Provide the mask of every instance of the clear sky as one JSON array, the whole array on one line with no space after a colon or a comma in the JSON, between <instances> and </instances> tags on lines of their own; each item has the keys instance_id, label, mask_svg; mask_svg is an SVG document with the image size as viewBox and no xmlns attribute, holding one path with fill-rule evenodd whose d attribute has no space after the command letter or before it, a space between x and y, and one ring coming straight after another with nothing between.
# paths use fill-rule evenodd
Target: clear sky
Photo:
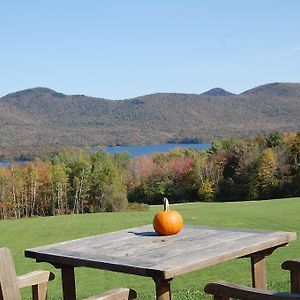
<instances>
[{"instance_id":1,"label":"clear sky","mask_svg":"<svg viewBox=\"0 0 300 300\"><path fill-rule=\"evenodd\" d=\"M232 92L238 93L262 84L273 82L300 82L300 0L150 0L61 0L2 0L0 4L0 96L20 90L39 86L47 87L66 94L82 94L113 99L123 99L158 92L201 93L215 87L220 87Z\"/></svg>"}]
</instances>

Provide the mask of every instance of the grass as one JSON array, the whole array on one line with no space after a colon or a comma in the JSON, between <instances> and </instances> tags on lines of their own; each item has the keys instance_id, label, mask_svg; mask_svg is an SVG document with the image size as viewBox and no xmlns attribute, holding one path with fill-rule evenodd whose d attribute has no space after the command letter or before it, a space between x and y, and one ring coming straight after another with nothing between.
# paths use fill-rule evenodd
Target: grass
<instances>
[{"instance_id":1,"label":"grass","mask_svg":"<svg viewBox=\"0 0 300 300\"><path fill-rule=\"evenodd\" d=\"M6 246L12 250L18 274L24 273L37 269L48 269L56 274L56 280L49 285L49 299L61 299L60 272L48 264L36 264L34 260L24 257L24 249L102 233L151 223L154 215L163 206L151 206L149 211L75 215L41 218L0 221L0 246ZM225 227L251 228L300 232L300 198L274 200L224 203L198 203L173 205L173 209L179 211L183 216L186 224L204 225ZM205 284L210 281L223 279L249 285L251 284L249 259L239 259L214 266L175 278L172 283L173 300L211 299L202 292ZM154 282L149 278L78 267L76 271L76 281L78 300L114 287L127 286L136 289L139 295L139 299L147 300L154 299ZM269 288L287 292L289 281L288 273L280 269L281 263L287 259L300 257L300 240L292 241L290 246L278 249L267 259L267 271ZM29 290L24 290L24 298L29 297Z\"/></svg>"}]
</instances>

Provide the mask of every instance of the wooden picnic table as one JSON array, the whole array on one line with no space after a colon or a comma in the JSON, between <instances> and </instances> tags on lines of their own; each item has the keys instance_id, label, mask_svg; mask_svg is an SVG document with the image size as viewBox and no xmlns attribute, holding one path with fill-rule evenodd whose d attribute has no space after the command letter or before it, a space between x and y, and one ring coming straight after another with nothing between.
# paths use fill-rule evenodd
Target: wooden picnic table
<instances>
[{"instance_id":1,"label":"wooden picnic table","mask_svg":"<svg viewBox=\"0 0 300 300\"><path fill-rule=\"evenodd\" d=\"M252 281L254 287L266 289L265 257L271 254L275 249L286 245L291 241L296 239L296 233L290 232L219 228L186 225L178 235L166 236L159 236L153 230L152 225L143 226L107 233L26 250L24 256L36 259L37 262L47 262L62 270L63 300L76 300L74 267L89 267L149 277L153 278L156 288L156 300L171 300L171 292L170 283L174 277L230 260L243 257L251 257Z\"/></svg>"}]
</instances>

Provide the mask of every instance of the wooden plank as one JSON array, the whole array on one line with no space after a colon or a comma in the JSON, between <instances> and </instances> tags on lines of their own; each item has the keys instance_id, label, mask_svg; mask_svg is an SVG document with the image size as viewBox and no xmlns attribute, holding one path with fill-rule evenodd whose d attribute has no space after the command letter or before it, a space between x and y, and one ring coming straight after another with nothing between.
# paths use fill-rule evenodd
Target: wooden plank
<instances>
[{"instance_id":1,"label":"wooden plank","mask_svg":"<svg viewBox=\"0 0 300 300\"><path fill-rule=\"evenodd\" d=\"M291 286L291 292L294 293L300 293L300 269L298 270L291 270L290 276Z\"/></svg>"},{"instance_id":2,"label":"wooden plank","mask_svg":"<svg viewBox=\"0 0 300 300\"><path fill-rule=\"evenodd\" d=\"M264 300L281 300L296 299L300 300L300 295L283 293L264 290L243 286L236 284L224 281L214 282L210 283L205 286L204 291L209 294L215 295L214 299L227 300L232 298L237 299L241 299Z\"/></svg>"},{"instance_id":3,"label":"wooden plank","mask_svg":"<svg viewBox=\"0 0 300 300\"><path fill-rule=\"evenodd\" d=\"M35 300L45 300L47 296L47 287L48 281L52 280L55 278L54 274L48 271L34 271L17 277L18 288L19 287L20 288L32 286L32 299Z\"/></svg>"},{"instance_id":4,"label":"wooden plank","mask_svg":"<svg viewBox=\"0 0 300 300\"><path fill-rule=\"evenodd\" d=\"M300 295L300 260L295 260L295 259L293 260L289 260L282 263L282 269L291 271L290 272L291 290L292 293L299 293Z\"/></svg>"},{"instance_id":5,"label":"wooden plank","mask_svg":"<svg viewBox=\"0 0 300 300\"><path fill-rule=\"evenodd\" d=\"M0 248L0 283L2 295L0 295L0 298L7 299L21 300L21 297L19 289L17 282L17 278L14 264L12 256L10 250L7 248Z\"/></svg>"},{"instance_id":6,"label":"wooden plank","mask_svg":"<svg viewBox=\"0 0 300 300\"><path fill-rule=\"evenodd\" d=\"M156 291L156 299L159 300L170 300L171 298L171 289L170 284L171 280L166 280L158 278L153 278L155 283Z\"/></svg>"},{"instance_id":7,"label":"wooden plank","mask_svg":"<svg viewBox=\"0 0 300 300\"><path fill-rule=\"evenodd\" d=\"M251 256L251 260L252 280L252 286L256 288L266 290L267 288L266 274L266 270L265 257L262 255L256 255L252 257Z\"/></svg>"},{"instance_id":8,"label":"wooden plank","mask_svg":"<svg viewBox=\"0 0 300 300\"><path fill-rule=\"evenodd\" d=\"M45 282L43 283L37 284L32 286L32 300L43 300L47 299L47 282Z\"/></svg>"},{"instance_id":9,"label":"wooden plank","mask_svg":"<svg viewBox=\"0 0 300 300\"><path fill-rule=\"evenodd\" d=\"M113 271L129 273L143 276L156 277L167 279L231 259L244 256L288 243L296 238L296 233L290 232L279 232L252 230L216 228L186 225L179 234L171 236L159 236L153 230L152 225L148 225L119 231L51 245L24 251L26 256L34 258L39 261L49 262L53 264L58 264L74 266L81 266L104 269Z\"/></svg>"},{"instance_id":10,"label":"wooden plank","mask_svg":"<svg viewBox=\"0 0 300 300\"><path fill-rule=\"evenodd\" d=\"M126 288L115 288L117 289L110 290L99 295L97 295L90 297L84 300L129 300L136 299L137 295L136 291L132 289Z\"/></svg>"},{"instance_id":11,"label":"wooden plank","mask_svg":"<svg viewBox=\"0 0 300 300\"><path fill-rule=\"evenodd\" d=\"M48 271L34 271L29 273L21 275L17 277L18 287L20 288L27 287L38 284L47 282L54 279L55 278L54 274Z\"/></svg>"}]
</instances>

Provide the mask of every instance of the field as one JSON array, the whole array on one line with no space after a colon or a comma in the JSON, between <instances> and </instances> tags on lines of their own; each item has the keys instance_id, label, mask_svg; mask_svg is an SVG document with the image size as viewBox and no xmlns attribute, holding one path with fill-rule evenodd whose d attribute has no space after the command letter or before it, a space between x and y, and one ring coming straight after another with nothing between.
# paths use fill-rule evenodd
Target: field
<instances>
[{"instance_id":1,"label":"field","mask_svg":"<svg viewBox=\"0 0 300 300\"><path fill-rule=\"evenodd\" d=\"M0 221L0 246L7 246L12 250L18 274L24 273L37 269L47 269L53 271L56 275L56 280L49 285L49 299L61 299L60 274L55 268L47 264L36 264L34 260L24 257L24 249L116 230L143 225L151 223L155 213L163 207L152 205L148 211L75 215L15 220ZM300 232L300 198L246 202L216 203L198 203L173 205L173 209L178 210L183 216L186 224L263 229ZM241 259L225 263L175 278L172 283L173 300L212 299L202 293L204 285L209 281L222 279L250 285L250 266L249 259ZM76 281L78 300L114 287L126 286L136 289L139 295L139 299L147 300L154 299L154 285L152 279L136 276L83 268L77 268L76 273ZM276 250L267 260L268 288L276 290L288 290L289 278L287 272L280 269L280 263L287 259L300 257L300 239L293 242L287 247ZM30 291L25 289L24 296L27 300Z\"/></svg>"}]
</instances>

